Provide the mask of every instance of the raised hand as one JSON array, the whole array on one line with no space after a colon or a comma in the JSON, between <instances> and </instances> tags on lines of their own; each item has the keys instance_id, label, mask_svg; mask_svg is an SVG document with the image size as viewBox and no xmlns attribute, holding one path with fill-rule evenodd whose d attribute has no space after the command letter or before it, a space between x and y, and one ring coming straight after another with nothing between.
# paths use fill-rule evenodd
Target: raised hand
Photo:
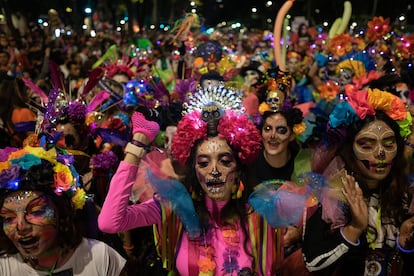
<instances>
[{"instance_id":1,"label":"raised hand","mask_svg":"<svg viewBox=\"0 0 414 276\"><path fill-rule=\"evenodd\" d=\"M400 228L399 238L398 243L405 249L410 250L414 249L414 216L411 217L403 222Z\"/></svg>"},{"instance_id":2,"label":"raised hand","mask_svg":"<svg viewBox=\"0 0 414 276\"><path fill-rule=\"evenodd\" d=\"M143 114L139 112L134 112L131 119L133 128L133 134L140 133L141 133L147 136L149 142L152 142L158 133L160 129L160 128L157 122L151 121L146 120Z\"/></svg>"},{"instance_id":3,"label":"raised hand","mask_svg":"<svg viewBox=\"0 0 414 276\"><path fill-rule=\"evenodd\" d=\"M345 178L342 179L343 187L343 193L350 207L352 217L350 223L346 226L345 226L343 231L345 236L352 241L357 241L368 225L368 208L366 203L363 197L363 193L357 182L355 180L353 176L347 174Z\"/></svg>"}]
</instances>

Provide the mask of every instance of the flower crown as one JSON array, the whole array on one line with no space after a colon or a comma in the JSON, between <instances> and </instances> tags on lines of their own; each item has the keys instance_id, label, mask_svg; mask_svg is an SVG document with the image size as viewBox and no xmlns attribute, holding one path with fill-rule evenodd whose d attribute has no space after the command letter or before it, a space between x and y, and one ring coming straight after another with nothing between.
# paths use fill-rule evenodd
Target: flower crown
<instances>
[{"instance_id":1,"label":"flower crown","mask_svg":"<svg viewBox=\"0 0 414 276\"><path fill-rule=\"evenodd\" d=\"M256 158L261 146L261 137L259 132L251 120L243 113L244 109L241 100L241 96L233 90L220 86L210 87L205 89L201 88L193 95L189 97L189 104L185 105L186 109L185 114L178 124L176 133L172 139L172 153L175 159L181 163L186 164L190 155L191 150L198 139L207 139L210 133L211 122L206 119L206 114L213 114L217 120L216 131L215 135L223 138L238 152L238 156L243 164L247 164L251 162Z\"/></svg>"},{"instance_id":2,"label":"flower crown","mask_svg":"<svg viewBox=\"0 0 414 276\"><path fill-rule=\"evenodd\" d=\"M400 129L400 133L403 138L406 138L411 132L410 127L412 123L412 119L410 114L407 110L406 107L400 98L388 92L377 89L358 90L352 85L345 86L345 94L344 101L340 102L333 110L329 117L329 126L332 128L336 128L342 126L348 126L357 121L363 119L368 115L375 115L377 110L381 110L398 123Z\"/></svg>"},{"instance_id":3,"label":"flower crown","mask_svg":"<svg viewBox=\"0 0 414 276\"><path fill-rule=\"evenodd\" d=\"M292 77L289 73L278 71L277 79L272 77L268 78L267 83L267 92L266 101L261 103L259 106L259 112L262 116L266 112L282 113L283 115L291 117L294 123L293 127L293 131L295 135L299 135L305 131L306 127L305 123L303 121L303 115L301 111L297 108L293 107L293 103L287 96L292 83Z\"/></svg>"},{"instance_id":4,"label":"flower crown","mask_svg":"<svg viewBox=\"0 0 414 276\"><path fill-rule=\"evenodd\" d=\"M27 146L21 149L13 148L7 148L0 150L0 190L13 191L21 189L38 189L42 190L52 189L55 194L60 196L65 195L70 199L75 209L82 209L86 200L86 193L81 187L79 180L79 176L73 165L74 159L72 155L58 153L55 148L47 150L40 147L33 147ZM51 164L54 173L53 178L49 175L36 175L29 170L34 166L39 166L46 167ZM50 177L50 179L42 179Z\"/></svg>"}]
</instances>

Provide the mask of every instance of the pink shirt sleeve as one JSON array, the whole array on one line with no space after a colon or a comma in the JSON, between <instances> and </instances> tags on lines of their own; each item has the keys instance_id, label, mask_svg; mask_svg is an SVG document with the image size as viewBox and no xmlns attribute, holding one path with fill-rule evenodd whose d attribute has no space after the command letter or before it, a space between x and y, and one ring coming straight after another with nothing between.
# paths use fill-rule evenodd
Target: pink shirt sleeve
<instances>
[{"instance_id":1,"label":"pink shirt sleeve","mask_svg":"<svg viewBox=\"0 0 414 276\"><path fill-rule=\"evenodd\" d=\"M124 231L135 228L159 223L161 219L161 215L159 205L152 199L140 204L129 205L129 199L132 186L136 179L138 166L122 161L111 181L109 190L98 218L98 224L101 231L108 233L114 233Z\"/></svg>"}]
</instances>

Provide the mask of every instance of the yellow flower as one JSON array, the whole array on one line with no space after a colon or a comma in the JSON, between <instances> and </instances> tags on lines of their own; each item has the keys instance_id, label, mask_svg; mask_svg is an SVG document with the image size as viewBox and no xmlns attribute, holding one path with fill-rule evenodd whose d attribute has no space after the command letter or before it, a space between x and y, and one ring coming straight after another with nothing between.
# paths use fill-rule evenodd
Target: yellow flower
<instances>
[{"instance_id":1,"label":"yellow flower","mask_svg":"<svg viewBox=\"0 0 414 276\"><path fill-rule=\"evenodd\" d=\"M85 191L81 188L77 188L76 191L75 195L73 196L71 200L73 205L75 209L82 209L85 204L86 200L86 195Z\"/></svg>"},{"instance_id":2,"label":"yellow flower","mask_svg":"<svg viewBox=\"0 0 414 276\"><path fill-rule=\"evenodd\" d=\"M296 124L294 125L293 130L294 134L297 135L301 134L302 133L306 130L306 124L304 122L300 122L302 123Z\"/></svg>"},{"instance_id":3,"label":"yellow flower","mask_svg":"<svg viewBox=\"0 0 414 276\"><path fill-rule=\"evenodd\" d=\"M264 102L260 104L258 109L259 113L263 115L264 113L265 112L270 110L270 106L266 103Z\"/></svg>"},{"instance_id":4,"label":"yellow flower","mask_svg":"<svg viewBox=\"0 0 414 276\"><path fill-rule=\"evenodd\" d=\"M1 173L4 169L5 170L9 169L10 165L9 161L4 161L6 162L0 162L0 171Z\"/></svg>"}]
</instances>

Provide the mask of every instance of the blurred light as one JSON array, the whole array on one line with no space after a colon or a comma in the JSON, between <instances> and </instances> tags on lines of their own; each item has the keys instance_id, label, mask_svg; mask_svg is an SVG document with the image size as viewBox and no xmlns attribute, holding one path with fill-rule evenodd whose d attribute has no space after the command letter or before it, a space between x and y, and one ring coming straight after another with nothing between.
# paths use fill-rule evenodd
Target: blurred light
<instances>
[{"instance_id":1,"label":"blurred light","mask_svg":"<svg viewBox=\"0 0 414 276\"><path fill-rule=\"evenodd\" d=\"M85 30L87 29L87 25L83 24L85 25L82 25L82 29Z\"/></svg>"},{"instance_id":2,"label":"blurred light","mask_svg":"<svg viewBox=\"0 0 414 276\"><path fill-rule=\"evenodd\" d=\"M72 32L71 31L67 31L66 34L67 36L71 36Z\"/></svg>"},{"instance_id":3,"label":"blurred light","mask_svg":"<svg viewBox=\"0 0 414 276\"><path fill-rule=\"evenodd\" d=\"M127 17L126 15L124 18L124 21L128 21L129 19L128 15Z\"/></svg>"},{"instance_id":4,"label":"blurred light","mask_svg":"<svg viewBox=\"0 0 414 276\"><path fill-rule=\"evenodd\" d=\"M267 20L267 23L272 23L272 19L271 18L267 18L266 22Z\"/></svg>"},{"instance_id":5,"label":"blurred light","mask_svg":"<svg viewBox=\"0 0 414 276\"><path fill-rule=\"evenodd\" d=\"M72 8L68 7L66 7L66 11L67 13L71 13L72 12Z\"/></svg>"},{"instance_id":6,"label":"blurred light","mask_svg":"<svg viewBox=\"0 0 414 276\"><path fill-rule=\"evenodd\" d=\"M266 3L266 7L269 7L273 5L273 2L271 1L267 1Z\"/></svg>"},{"instance_id":7,"label":"blurred light","mask_svg":"<svg viewBox=\"0 0 414 276\"><path fill-rule=\"evenodd\" d=\"M123 25L125 24L125 20L120 20L120 24Z\"/></svg>"},{"instance_id":8,"label":"blurred light","mask_svg":"<svg viewBox=\"0 0 414 276\"><path fill-rule=\"evenodd\" d=\"M159 28L162 29L166 26L164 24L160 24Z\"/></svg>"},{"instance_id":9,"label":"blurred light","mask_svg":"<svg viewBox=\"0 0 414 276\"><path fill-rule=\"evenodd\" d=\"M210 34L214 32L214 28L210 28L205 31L207 32L205 33Z\"/></svg>"},{"instance_id":10,"label":"blurred light","mask_svg":"<svg viewBox=\"0 0 414 276\"><path fill-rule=\"evenodd\" d=\"M252 13L256 13L257 12L257 8L254 7L251 9Z\"/></svg>"},{"instance_id":11,"label":"blurred light","mask_svg":"<svg viewBox=\"0 0 414 276\"><path fill-rule=\"evenodd\" d=\"M195 2L193 1L191 1L190 4L190 6L195 6Z\"/></svg>"},{"instance_id":12,"label":"blurred light","mask_svg":"<svg viewBox=\"0 0 414 276\"><path fill-rule=\"evenodd\" d=\"M116 29L118 33L119 32L123 29L122 28L118 26Z\"/></svg>"},{"instance_id":13,"label":"blurred light","mask_svg":"<svg viewBox=\"0 0 414 276\"><path fill-rule=\"evenodd\" d=\"M195 9L191 9L191 13L194 13L192 14L196 13L196 9L194 8Z\"/></svg>"},{"instance_id":14,"label":"blurred light","mask_svg":"<svg viewBox=\"0 0 414 276\"><path fill-rule=\"evenodd\" d=\"M43 19L40 18L37 20L38 24L42 24L43 23Z\"/></svg>"},{"instance_id":15,"label":"blurred light","mask_svg":"<svg viewBox=\"0 0 414 276\"><path fill-rule=\"evenodd\" d=\"M91 14L92 13L92 9L90 8L85 8L85 10L84 10L86 14Z\"/></svg>"},{"instance_id":16,"label":"blurred light","mask_svg":"<svg viewBox=\"0 0 414 276\"><path fill-rule=\"evenodd\" d=\"M55 37L60 37L61 31L60 29L55 29Z\"/></svg>"},{"instance_id":17,"label":"blurred light","mask_svg":"<svg viewBox=\"0 0 414 276\"><path fill-rule=\"evenodd\" d=\"M315 12L317 14L321 13L320 12L320 10L319 9L315 9L314 13Z\"/></svg>"},{"instance_id":18,"label":"blurred light","mask_svg":"<svg viewBox=\"0 0 414 276\"><path fill-rule=\"evenodd\" d=\"M154 30L155 29L155 25L153 24L151 24L150 27L150 29Z\"/></svg>"},{"instance_id":19,"label":"blurred light","mask_svg":"<svg viewBox=\"0 0 414 276\"><path fill-rule=\"evenodd\" d=\"M44 22L41 24L45 27L47 27L49 25L48 22Z\"/></svg>"},{"instance_id":20,"label":"blurred light","mask_svg":"<svg viewBox=\"0 0 414 276\"><path fill-rule=\"evenodd\" d=\"M401 21L405 21L406 17L404 15L400 15L402 16L399 16L398 20Z\"/></svg>"},{"instance_id":21,"label":"blurred light","mask_svg":"<svg viewBox=\"0 0 414 276\"><path fill-rule=\"evenodd\" d=\"M90 33L91 37L96 37L96 33L95 30L91 30Z\"/></svg>"},{"instance_id":22,"label":"blurred light","mask_svg":"<svg viewBox=\"0 0 414 276\"><path fill-rule=\"evenodd\" d=\"M290 31L291 30L291 26L286 26L286 30Z\"/></svg>"},{"instance_id":23,"label":"blurred light","mask_svg":"<svg viewBox=\"0 0 414 276\"><path fill-rule=\"evenodd\" d=\"M323 24L324 27L326 27L330 24L328 22L324 21Z\"/></svg>"}]
</instances>

